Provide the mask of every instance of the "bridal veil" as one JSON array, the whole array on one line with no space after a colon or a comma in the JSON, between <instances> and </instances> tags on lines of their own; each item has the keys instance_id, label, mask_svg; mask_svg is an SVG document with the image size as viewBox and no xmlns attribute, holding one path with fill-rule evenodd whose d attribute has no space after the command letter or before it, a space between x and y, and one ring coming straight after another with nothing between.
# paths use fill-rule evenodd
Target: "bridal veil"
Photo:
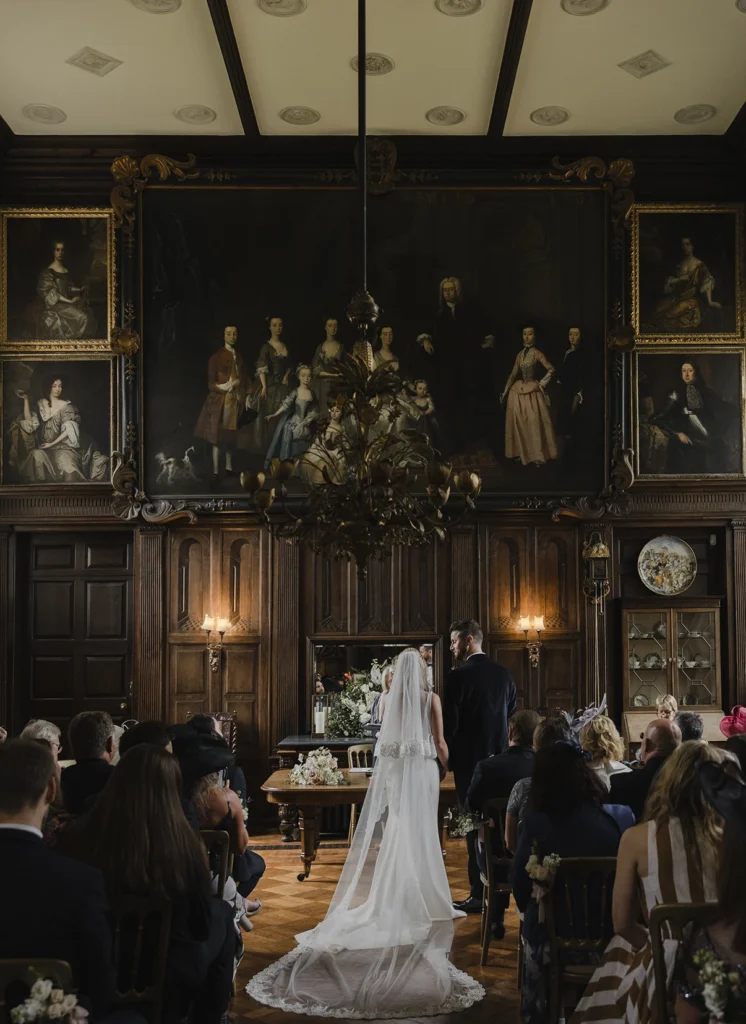
<instances>
[{"instance_id":1,"label":"bridal veil","mask_svg":"<svg viewBox=\"0 0 746 1024\"><path fill-rule=\"evenodd\" d=\"M463 916L453 908L442 855L438 826L439 775L430 722L432 696L428 689L425 664L417 651L407 648L399 657L385 707L380 736L379 755L345 865L324 920L316 928L296 935L297 948L253 978L246 991L260 1002L294 1013L352 1019L424 1016L464 1009L484 996L482 986L449 963L454 917Z\"/></svg>"}]
</instances>

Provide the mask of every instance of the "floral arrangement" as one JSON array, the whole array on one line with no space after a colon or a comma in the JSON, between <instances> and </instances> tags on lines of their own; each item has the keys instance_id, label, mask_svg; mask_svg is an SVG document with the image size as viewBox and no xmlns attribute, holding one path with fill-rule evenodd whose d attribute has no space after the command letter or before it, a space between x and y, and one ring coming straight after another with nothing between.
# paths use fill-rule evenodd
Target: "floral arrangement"
<instances>
[{"instance_id":1,"label":"floral arrangement","mask_svg":"<svg viewBox=\"0 0 746 1024\"><path fill-rule=\"evenodd\" d=\"M365 736L365 727L371 722L371 710L376 697L382 690L384 669L391 663L388 661L381 663L374 659L368 673L357 671L353 674L345 673L346 682L345 689L330 699L326 726L324 734L326 738L354 737Z\"/></svg>"},{"instance_id":2,"label":"floral arrangement","mask_svg":"<svg viewBox=\"0 0 746 1024\"><path fill-rule=\"evenodd\" d=\"M695 952L693 960L698 971L705 1007L711 1018L733 1024L746 1019L746 978L741 972L729 970L726 964L710 950L702 949Z\"/></svg>"},{"instance_id":3,"label":"floral arrangement","mask_svg":"<svg viewBox=\"0 0 746 1024\"><path fill-rule=\"evenodd\" d=\"M290 782L296 785L307 786L311 785L318 786L336 786L349 784L343 773L338 767L338 762L328 748L321 747L306 755L300 754L297 763L290 772Z\"/></svg>"},{"instance_id":4,"label":"floral arrangement","mask_svg":"<svg viewBox=\"0 0 746 1024\"><path fill-rule=\"evenodd\" d=\"M78 1005L76 996L72 994L65 994L64 990L55 986L50 979L38 978L31 988L30 996L20 1005L11 1010L10 1017L12 1024L25 1024L38 1021L55 1020L62 1022L83 1021L88 1018L88 1011Z\"/></svg>"},{"instance_id":5,"label":"floral arrangement","mask_svg":"<svg viewBox=\"0 0 746 1024\"><path fill-rule=\"evenodd\" d=\"M453 838L465 838L469 832L477 830L482 822L478 819L469 814L462 812L452 818L449 827L449 835Z\"/></svg>"},{"instance_id":6,"label":"floral arrangement","mask_svg":"<svg viewBox=\"0 0 746 1024\"><path fill-rule=\"evenodd\" d=\"M555 854L550 854L540 858L538 846L534 841L531 855L528 859L525 870L533 882L531 895L537 903L539 912L538 918L541 923L545 918L544 903L544 898L551 888L562 858Z\"/></svg>"}]
</instances>

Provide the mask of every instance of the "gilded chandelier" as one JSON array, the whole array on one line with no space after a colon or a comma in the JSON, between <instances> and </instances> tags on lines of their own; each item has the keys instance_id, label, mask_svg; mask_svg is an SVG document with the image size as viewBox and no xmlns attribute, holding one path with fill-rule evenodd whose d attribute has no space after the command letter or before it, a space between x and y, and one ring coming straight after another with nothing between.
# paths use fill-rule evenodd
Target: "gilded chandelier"
<instances>
[{"instance_id":1,"label":"gilded chandelier","mask_svg":"<svg viewBox=\"0 0 746 1024\"><path fill-rule=\"evenodd\" d=\"M276 487L265 487L266 474L254 471L241 473L241 485L252 497L253 510L275 534L295 537L316 552L329 551L339 558L356 559L359 578L365 578L369 561L386 557L396 545L422 546L435 536L444 541L447 529L471 510L482 486L479 474L468 469L453 472L450 464L440 462L428 436L413 429L398 429L405 383L385 365L373 370L365 357L345 359L338 376L336 405L328 420L320 420L317 436L301 459L273 459L269 468ZM381 311L367 287L367 212L368 178L366 87L366 0L358 0L358 198L360 218L360 288L349 304L346 315L358 334L357 352L370 353L375 327ZM311 489L295 512L286 485L301 464ZM454 490L461 494L461 509L457 518L446 518L443 511ZM282 516L268 514L276 501L282 508Z\"/></svg>"},{"instance_id":2,"label":"gilded chandelier","mask_svg":"<svg viewBox=\"0 0 746 1024\"><path fill-rule=\"evenodd\" d=\"M340 391L335 402L338 413L321 422L315 441L300 459L273 459L270 469L275 486L265 487L266 474L252 471L241 473L241 485L251 496L255 512L276 535L296 538L316 552L329 551L336 557L356 560L359 578L365 578L369 560L386 558L397 544L409 547L425 545L435 537L444 541L447 531L471 509L482 485L479 474L469 469L452 471L452 465L439 461L427 435L412 429L394 429L402 410L400 398L404 386L398 375L383 366L372 371L358 358L347 358L340 371ZM295 475L301 463L306 475L316 479L296 510L285 483ZM455 490L460 495L459 512L454 518L443 513ZM282 516L268 514L275 503Z\"/></svg>"}]
</instances>

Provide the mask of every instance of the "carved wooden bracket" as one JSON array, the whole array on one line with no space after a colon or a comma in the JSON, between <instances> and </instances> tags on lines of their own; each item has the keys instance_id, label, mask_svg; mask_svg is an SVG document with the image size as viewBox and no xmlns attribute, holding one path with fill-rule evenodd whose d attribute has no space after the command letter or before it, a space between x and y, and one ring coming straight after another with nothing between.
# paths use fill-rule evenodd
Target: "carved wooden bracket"
<instances>
[{"instance_id":1,"label":"carved wooden bracket","mask_svg":"<svg viewBox=\"0 0 746 1024\"><path fill-rule=\"evenodd\" d=\"M137 473L133 449L125 448L123 452L112 452L112 484L114 492L112 500L112 513L127 522L141 521L152 524L164 524L180 520L186 520L191 523L196 522L196 514L188 506L188 502L181 500L172 503L163 499L152 501L138 488Z\"/></svg>"},{"instance_id":2,"label":"carved wooden bracket","mask_svg":"<svg viewBox=\"0 0 746 1024\"><path fill-rule=\"evenodd\" d=\"M628 225L628 216L634 201L634 195L630 187L635 172L633 162L626 158L617 158L607 165L601 158L593 156L585 157L565 164L556 155L552 160L553 171L548 174L550 179L570 182L574 177L585 184L590 179L595 179L606 192L610 193L612 222L616 233L622 232Z\"/></svg>"},{"instance_id":3,"label":"carved wooden bracket","mask_svg":"<svg viewBox=\"0 0 746 1024\"><path fill-rule=\"evenodd\" d=\"M634 452L629 448L616 447L613 454L609 485L596 497L565 498L548 502L548 507L552 508L552 520L558 522L562 516L585 520L601 519L606 516L618 518L628 515L631 510L632 500L628 492L634 482L635 476L632 461Z\"/></svg>"},{"instance_id":4,"label":"carved wooden bracket","mask_svg":"<svg viewBox=\"0 0 746 1024\"><path fill-rule=\"evenodd\" d=\"M200 171L193 171L197 158L192 154L188 154L186 161L179 161L160 154L148 154L139 161L129 155L118 157L112 163L111 172L116 183L110 192L110 199L114 214L114 227L123 229L128 248L134 244L135 207L137 194L143 190L154 171L161 182L166 181L171 175L180 180L199 177Z\"/></svg>"}]
</instances>

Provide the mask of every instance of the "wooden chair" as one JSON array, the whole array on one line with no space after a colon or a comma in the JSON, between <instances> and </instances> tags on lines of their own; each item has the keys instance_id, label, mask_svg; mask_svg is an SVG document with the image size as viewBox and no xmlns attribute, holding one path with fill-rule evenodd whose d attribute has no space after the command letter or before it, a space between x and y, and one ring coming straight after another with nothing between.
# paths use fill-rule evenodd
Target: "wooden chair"
<instances>
[{"instance_id":1,"label":"wooden chair","mask_svg":"<svg viewBox=\"0 0 746 1024\"><path fill-rule=\"evenodd\" d=\"M73 991L73 983L71 967L67 962L53 959L35 958L24 958L20 959L6 959L0 960L0 1020L10 1019L9 1014L6 1019L6 991L14 982L29 988L40 978L49 978L60 988L69 993Z\"/></svg>"},{"instance_id":2,"label":"wooden chair","mask_svg":"<svg viewBox=\"0 0 746 1024\"><path fill-rule=\"evenodd\" d=\"M375 746L372 742L353 745L348 748L348 767L353 768L371 768L373 763L373 757ZM348 845L351 844L355 829L357 820L357 805L352 803L350 814L350 822L348 834Z\"/></svg>"},{"instance_id":3,"label":"wooden chair","mask_svg":"<svg viewBox=\"0 0 746 1024\"><path fill-rule=\"evenodd\" d=\"M219 856L218 884L216 895L222 899L230 867L230 837L228 832L223 830L213 830L201 829L200 834L201 839L207 850L208 858L215 853Z\"/></svg>"},{"instance_id":4,"label":"wooden chair","mask_svg":"<svg viewBox=\"0 0 746 1024\"><path fill-rule=\"evenodd\" d=\"M113 955L116 979L115 1009L137 1004L139 1012L143 1014L151 1024L160 1024L163 1006L165 974L170 938L172 909L169 901L154 901L146 897L120 896L110 900L113 940Z\"/></svg>"},{"instance_id":5,"label":"wooden chair","mask_svg":"<svg viewBox=\"0 0 746 1024\"><path fill-rule=\"evenodd\" d=\"M595 857L590 858L563 858L554 880L553 887L545 898L545 904L549 953L549 1024L557 1024L561 1018L569 1019L570 1014L564 1011L565 988L584 990L598 965L567 963L567 953L602 954L613 934L611 906L617 861L616 857ZM564 906L570 934L558 935L556 914L558 906Z\"/></svg>"},{"instance_id":6,"label":"wooden chair","mask_svg":"<svg viewBox=\"0 0 746 1024\"><path fill-rule=\"evenodd\" d=\"M687 934L687 925L691 924L703 928L717 920L717 905L710 903L694 903L686 904L660 904L652 909L649 921L649 928L653 956L655 983L656 1016L661 1022L671 1019L671 1011L669 1007L669 984L664 953L664 938L673 938L681 941L685 939ZM664 936L664 926L667 932Z\"/></svg>"},{"instance_id":7,"label":"wooden chair","mask_svg":"<svg viewBox=\"0 0 746 1024\"><path fill-rule=\"evenodd\" d=\"M508 798L494 798L485 802L483 806L486 873L480 875L483 888L483 902L481 928L481 941L482 945L481 966L486 965L492 934L491 924L497 893L508 894L512 892L510 882L498 880L497 876L499 869L508 869L512 860L505 845L505 814L508 802Z\"/></svg>"}]
</instances>

